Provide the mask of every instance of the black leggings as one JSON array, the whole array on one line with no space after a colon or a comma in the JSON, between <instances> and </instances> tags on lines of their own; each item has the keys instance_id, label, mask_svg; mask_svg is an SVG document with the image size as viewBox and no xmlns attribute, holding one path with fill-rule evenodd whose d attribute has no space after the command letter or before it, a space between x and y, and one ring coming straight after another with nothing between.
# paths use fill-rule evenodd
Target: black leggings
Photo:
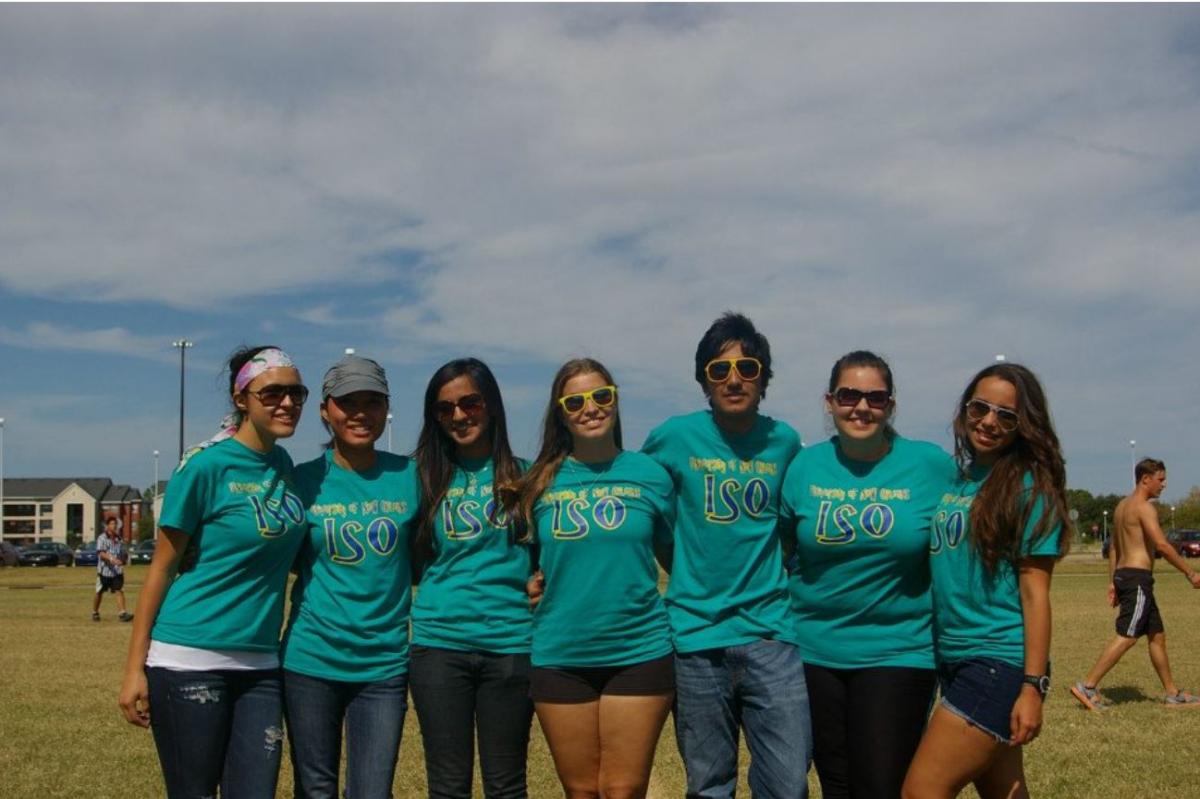
<instances>
[{"instance_id":1,"label":"black leggings","mask_svg":"<svg viewBox=\"0 0 1200 799\"><path fill-rule=\"evenodd\" d=\"M881 667L845 670L805 664L805 673L810 700L815 762L824 799L886 799L898 797L909 765L923 733L934 693L937 673L933 670L901 667Z\"/></svg>"}]
</instances>

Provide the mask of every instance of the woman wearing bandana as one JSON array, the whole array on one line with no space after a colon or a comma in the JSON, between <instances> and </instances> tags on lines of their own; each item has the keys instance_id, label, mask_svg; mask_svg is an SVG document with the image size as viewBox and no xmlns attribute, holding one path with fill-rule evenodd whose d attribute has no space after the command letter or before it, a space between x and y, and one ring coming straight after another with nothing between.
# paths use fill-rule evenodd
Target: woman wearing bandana
<instances>
[{"instance_id":1,"label":"woman wearing bandana","mask_svg":"<svg viewBox=\"0 0 1200 799\"><path fill-rule=\"evenodd\" d=\"M304 508L291 484L292 459L276 441L294 434L308 393L291 359L276 347L253 347L236 351L229 363L232 413L221 433L187 453L169 482L159 520L161 535L139 601L119 703L128 722L152 729L169 797L212 796L218 791L227 799L274 797L283 741L278 635L288 574L306 529Z\"/></svg>"}]
</instances>

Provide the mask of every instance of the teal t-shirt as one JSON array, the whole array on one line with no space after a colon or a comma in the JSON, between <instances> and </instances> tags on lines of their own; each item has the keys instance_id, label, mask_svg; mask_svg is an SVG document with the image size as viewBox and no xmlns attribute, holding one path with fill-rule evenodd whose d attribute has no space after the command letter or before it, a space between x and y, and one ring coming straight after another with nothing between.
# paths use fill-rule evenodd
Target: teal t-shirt
<instances>
[{"instance_id":1,"label":"teal t-shirt","mask_svg":"<svg viewBox=\"0 0 1200 799\"><path fill-rule=\"evenodd\" d=\"M950 662L975 657L989 657L1007 662L1019 668L1024 666L1024 629L1018 577L1011 564L1002 559L998 564L995 574L989 577L970 542L969 527L971 504L987 476L988 470L974 469L968 478L959 480L942 498L931 525L930 554L935 616L935 643L938 662ZM1048 536L1036 544L1031 541L1045 506L1040 496L1035 502L1023 535L1023 550L1026 556L1057 556L1062 522L1055 525ZM1032 485L1032 475L1025 475L1026 502Z\"/></svg>"},{"instance_id":2,"label":"teal t-shirt","mask_svg":"<svg viewBox=\"0 0 1200 799\"><path fill-rule=\"evenodd\" d=\"M455 470L433 532L434 558L426 565L412 608L412 643L460 651L482 651L507 654L530 652L532 617L525 585L532 570L529 546L511 541L505 511L495 509L493 463L486 459L465 462Z\"/></svg>"},{"instance_id":3,"label":"teal t-shirt","mask_svg":"<svg viewBox=\"0 0 1200 799\"><path fill-rule=\"evenodd\" d=\"M166 643L208 649L266 652L277 652L289 569L304 538L304 507L291 481L292 463L286 451L278 445L266 453L255 452L231 437L195 453L175 471L165 491L159 525L186 533L190 538L176 578L171 582L151 632L152 639Z\"/></svg>"},{"instance_id":4,"label":"teal t-shirt","mask_svg":"<svg viewBox=\"0 0 1200 799\"><path fill-rule=\"evenodd\" d=\"M781 495L781 529L788 538L794 531L796 548L789 581L798 645L805 661L830 668L850 669L888 666L932 669L934 665L929 559L929 526L937 505L956 476L952 458L935 444L896 437L888 454L873 464L850 460L841 454L835 438L799 452L787 471Z\"/></svg>"},{"instance_id":5,"label":"teal t-shirt","mask_svg":"<svg viewBox=\"0 0 1200 799\"><path fill-rule=\"evenodd\" d=\"M717 426L710 410L671 418L651 432L641 450L667 469L676 492L675 554L666 600L677 651L684 653L745 644L764 639L795 641L777 525L780 490L786 468L800 449L799 435L788 425L760 414L753 428L743 436L725 433Z\"/></svg>"},{"instance_id":6,"label":"teal t-shirt","mask_svg":"<svg viewBox=\"0 0 1200 799\"><path fill-rule=\"evenodd\" d=\"M290 623L283 642L283 664L286 669L328 680L367 682L383 680L406 673L408 664L408 629L411 595L410 543L420 499L415 464L408 458L378 451L375 466L362 474L336 465L329 450L323 456L295 468L295 482L307 508L308 534L298 559L299 575L293 587Z\"/></svg>"},{"instance_id":7,"label":"teal t-shirt","mask_svg":"<svg viewBox=\"0 0 1200 799\"><path fill-rule=\"evenodd\" d=\"M657 586L658 572L654 554L655 546L669 548L673 513L670 477L652 460L639 453L621 452L615 460L600 464L583 464L568 458L534 507L534 520L546 590L534 613L531 660L534 666L574 667L617 666L641 662L669 654L672 649L668 618Z\"/></svg>"}]
</instances>

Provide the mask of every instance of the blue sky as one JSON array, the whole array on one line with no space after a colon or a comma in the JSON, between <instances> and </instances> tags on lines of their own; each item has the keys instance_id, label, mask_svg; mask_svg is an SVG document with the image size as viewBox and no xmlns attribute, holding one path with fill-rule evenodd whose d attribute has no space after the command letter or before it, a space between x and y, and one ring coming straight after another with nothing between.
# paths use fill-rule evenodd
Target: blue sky
<instances>
[{"instance_id":1,"label":"blue sky","mask_svg":"<svg viewBox=\"0 0 1200 799\"><path fill-rule=\"evenodd\" d=\"M189 337L187 440L203 439L223 414L220 363L238 343L279 343L295 356L311 386L348 345L386 365L393 384L396 450L412 446L424 383L442 361L472 353L489 361L502 381L516 449L532 454L551 376L562 359L585 353L608 363L621 383L627 444L636 445L663 417L701 405L690 371L694 346L711 320L727 307L747 312L771 339L777 370L763 411L792 422L809 442L828 434L819 403L831 362L851 348L876 349L896 371L901 433L949 445L948 424L958 394L972 373L1002 353L1041 374L1066 453L1071 485L1099 492L1128 489L1131 440L1169 465L1169 499L1200 483L1196 310L1200 290L1200 13L1195 6L67 6L0 6L0 396L6 476L98 475L147 486L158 448L165 477L177 451L178 361L171 339ZM298 461L315 455L321 435L314 404L289 448Z\"/></svg>"}]
</instances>

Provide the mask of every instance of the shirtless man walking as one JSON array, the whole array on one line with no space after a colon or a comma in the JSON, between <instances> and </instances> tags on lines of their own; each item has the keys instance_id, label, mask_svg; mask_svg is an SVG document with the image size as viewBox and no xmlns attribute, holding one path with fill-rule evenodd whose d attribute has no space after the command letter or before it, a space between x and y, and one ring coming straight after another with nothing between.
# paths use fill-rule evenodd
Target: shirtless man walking
<instances>
[{"instance_id":1,"label":"shirtless man walking","mask_svg":"<svg viewBox=\"0 0 1200 799\"><path fill-rule=\"evenodd\" d=\"M1100 710L1108 706L1095 687L1105 675L1136 642L1138 637L1147 635L1150 659L1166 691L1165 704L1171 707L1200 707L1200 698L1179 689L1171 675L1167 654L1164 627L1153 593L1153 576L1154 554L1156 550L1190 582L1193 588L1200 588L1200 574L1192 570L1165 537L1158 522L1157 513L1150 500L1160 497L1166 485L1166 471L1162 461L1146 457L1135 466L1135 491L1117 505L1114 515L1114 529L1109 558L1111 581L1108 591L1109 605L1121 607L1116 622L1116 637L1108 644L1087 676L1071 688L1072 695L1088 710Z\"/></svg>"}]
</instances>

